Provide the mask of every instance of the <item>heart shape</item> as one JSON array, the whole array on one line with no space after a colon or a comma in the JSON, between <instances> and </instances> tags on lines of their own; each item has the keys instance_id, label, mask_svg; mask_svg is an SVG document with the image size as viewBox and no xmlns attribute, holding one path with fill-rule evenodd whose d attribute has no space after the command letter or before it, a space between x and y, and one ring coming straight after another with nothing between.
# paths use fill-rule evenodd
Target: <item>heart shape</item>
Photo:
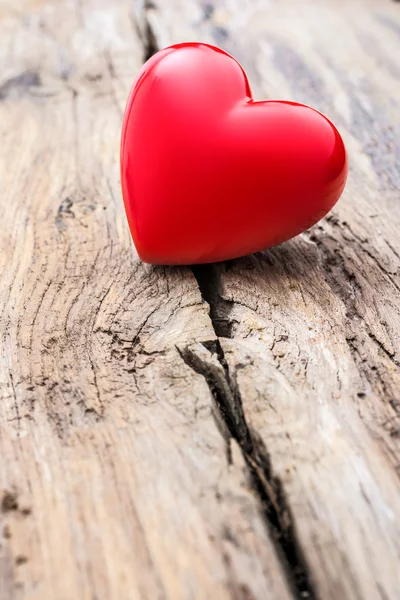
<instances>
[{"instance_id":1,"label":"heart shape","mask_svg":"<svg viewBox=\"0 0 400 600\"><path fill-rule=\"evenodd\" d=\"M155 264L189 264L219 261L252 253L280 243L300 233L321 219L336 203L344 188L347 175L347 157L342 138L332 123L318 111L304 105L283 101L254 102L245 72L234 58L218 48L200 43L185 43L169 47L155 54L142 68L132 88L124 116L121 145L121 178L124 201L131 232L139 255L143 261Z\"/></svg>"}]
</instances>

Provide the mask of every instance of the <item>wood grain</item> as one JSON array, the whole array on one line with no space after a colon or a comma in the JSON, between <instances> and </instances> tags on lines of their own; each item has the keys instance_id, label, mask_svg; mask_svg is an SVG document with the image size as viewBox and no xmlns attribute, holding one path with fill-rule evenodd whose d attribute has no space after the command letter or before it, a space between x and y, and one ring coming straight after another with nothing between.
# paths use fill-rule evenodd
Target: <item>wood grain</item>
<instances>
[{"instance_id":1,"label":"wood grain","mask_svg":"<svg viewBox=\"0 0 400 600\"><path fill-rule=\"evenodd\" d=\"M400 225L399 184L399 6L390 1L226 1L158 0L157 4L124 0L25 0L18 3L0 0L0 198L1 230L0 495L0 599L148 599L393 599L400 598L400 295L398 229ZM118 153L120 123L127 93L141 62L160 47L188 39L199 39L225 47L243 63L257 98L288 98L313 105L331 117L344 135L350 158L350 178L344 197L328 218L295 240L264 253L223 264L192 268L155 268L139 263L129 236L119 190Z\"/></svg>"}]
</instances>

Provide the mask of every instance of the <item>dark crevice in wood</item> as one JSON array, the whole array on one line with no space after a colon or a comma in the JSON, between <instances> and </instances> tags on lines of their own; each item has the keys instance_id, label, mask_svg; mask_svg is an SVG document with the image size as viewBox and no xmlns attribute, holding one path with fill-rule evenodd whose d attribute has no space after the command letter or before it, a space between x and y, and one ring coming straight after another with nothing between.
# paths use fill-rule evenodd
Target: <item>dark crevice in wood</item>
<instances>
[{"instance_id":1,"label":"dark crevice in wood","mask_svg":"<svg viewBox=\"0 0 400 600\"><path fill-rule=\"evenodd\" d=\"M157 43L155 34L152 27L151 23L148 17L148 11L156 9L156 5L152 2L146 1L144 4L143 15L143 19L144 25L141 31L138 32L140 38L143 45L143 63L150 59L153 55L159 51L159 48Z\"/></svg>"},{"instance_id":2,"label":"dark crevice in wood","mask_svg":"<svg viewBox=\"0 0 400 600\"><path fill-rule=\"evenodd\" d=\"M153 2L146 0L138 18L133 14L131 14L131 21L133 30L137 35L143 47L143 54L142 58L144 63L160 50L157 43L156 36L154 32L148 16L149 11L158 9L157 7Z\"/></svg>"},{"instance_id":3,"label":"dark crevice in wood","mask_svg":"<svg viewBox=\"0 0 400 600\"><path fill-rule=\"evenodd\" d=\"M234 334L235 321L232 319L231 315L234 303L226 300L221 296L221 268L217 265L212 264L210 265L197 265L192 267L192 271L197 281L203 300L209 305L210 315L213 327L217 337L232 338Z\"/></svg>"},{"instance_id":4,"label":"dark crevice in wood","mask_svg":"<svg viewBox=\"0 0 400 600\"><path fill-rule=\"evenodd\" d=\"M238 386L227 365L220 341L216 340L214 344L214 351L222 368L218 369L209 362L198 355L189 348L181 351L181 355L186 364L193 370L204 377L207 383L228 433L239 445L248 468L252 487L259 501L265 523L276 548L277 553L295 598L313 600L318 598L312 582L312 578L297 536L291 511L281 480L273 472L268 451L258 433L249 427L244 416L242 403Z\"/></svg>"},{"instance_id":5,"label":"dark crevice in wood","mask_svg":"<svg viewBox=\"0 0 400 600\"><path fill-rule=\"evenodd\" d=\"M244 412L242 400L235 373L229 367L219 338L233 337L232 326L229 317L233 304L222 299L219 293L221 286L221 273L218 264L192 267L204 300L210 306L210 317L218 339L203 344L210 353L206 359L189 347L181 351L182 358L191 369L205 378L228 435L235 439L239 445L249 471L252 487L258 499L266 526L275 545L277 553L291 589L296 598L313 600L318 598L304 553L297 535L292 514L281 479L273 472L269 453L260 435L248 425Z\"/></svg>"},{"instance_id":6,"label":"dark crevice in wood","mask_svg":"<svg viewBox=\"0 0 400 600\"><path fill-rule=\"evenodd\" d=\"M146 22L144 33L144 54L143 58L145 62L151 58L157 51L158 53L158 48L153 30L148 20Z\"/></svg>"}]
</instances>

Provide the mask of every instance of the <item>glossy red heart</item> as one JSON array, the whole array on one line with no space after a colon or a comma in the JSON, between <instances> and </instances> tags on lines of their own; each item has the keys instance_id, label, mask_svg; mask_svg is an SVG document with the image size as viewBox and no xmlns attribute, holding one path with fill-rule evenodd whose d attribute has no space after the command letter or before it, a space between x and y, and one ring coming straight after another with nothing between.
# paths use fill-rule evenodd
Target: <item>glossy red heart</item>
<instances>
[{"instance_id":1,"label":"glossy red heart","mask_svg":"<svg viewBox=\"0 0 400 600\"><path fill-rule=\"evenodd\" d=\"M156 264L188 264L218 261L252 253L285 241L313 225L331 209L343 191L347 175L347 160L344 144L336 128L326 117L310 107L286 101L253 101L246 75L237 61L220 49L200 43L186 43L167 48L154 55L142 68L130 94L124 118L121 146L121 175L123 195L129 224L139 256L146 262Z\"/></svg>"}]
</instances>

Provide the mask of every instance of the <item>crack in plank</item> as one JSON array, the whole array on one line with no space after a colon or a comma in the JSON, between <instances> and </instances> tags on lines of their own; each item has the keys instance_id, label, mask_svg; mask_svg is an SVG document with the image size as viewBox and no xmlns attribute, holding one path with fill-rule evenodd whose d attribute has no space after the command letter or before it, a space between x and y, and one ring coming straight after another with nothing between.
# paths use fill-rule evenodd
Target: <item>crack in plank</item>
<instances>
[{"instance_id":1,"label":"crack in plank","mask_svg":"<svg viewBox=\"0 0 400 600\"><path fill-rule=\"evenodd\" d=\"M140 41L143 47L143 63L150 59L153 55L157 53L160 49L158 45L155 33L148 17L149 11L157 9L156 5L148 0L145 0L141 13L141 16L143 20L143 27L138 26L136 19L132 17L132 26Z\"/></svg>"},{"instance_id":2,"label":"crack in plank","mask_svg":"<svg viewBox=\"0 0 400 600\"><path fill-rule=\"evenodd\" d=\"M232 329L228 326L229 318L229 307L219 295L220 273L217 265L208 266L192 267L192 271L197 280L203 300L210 306L210 317L217 339L202 344L206 352L198 352L191 345L179 350L184 361L195 372L203 376L206 381L219 413L219 421L223 423L219 428L227 443L227 454L229 458L229 446L231 437L238 443L249 471L252 487L259 503L264 521L274 543L280 561L291 589L296 598L313 600L318 598L307 562L297 534L291 509L281 479L273 471L269 452L259 433L248 425L244 412L242 398L236 378L236 369L232 372L227 363L220 339L233 338ZM222 302L222 313L226 316L221 319L221 307L218 302Z\"/></svg>"}]
</instances>

